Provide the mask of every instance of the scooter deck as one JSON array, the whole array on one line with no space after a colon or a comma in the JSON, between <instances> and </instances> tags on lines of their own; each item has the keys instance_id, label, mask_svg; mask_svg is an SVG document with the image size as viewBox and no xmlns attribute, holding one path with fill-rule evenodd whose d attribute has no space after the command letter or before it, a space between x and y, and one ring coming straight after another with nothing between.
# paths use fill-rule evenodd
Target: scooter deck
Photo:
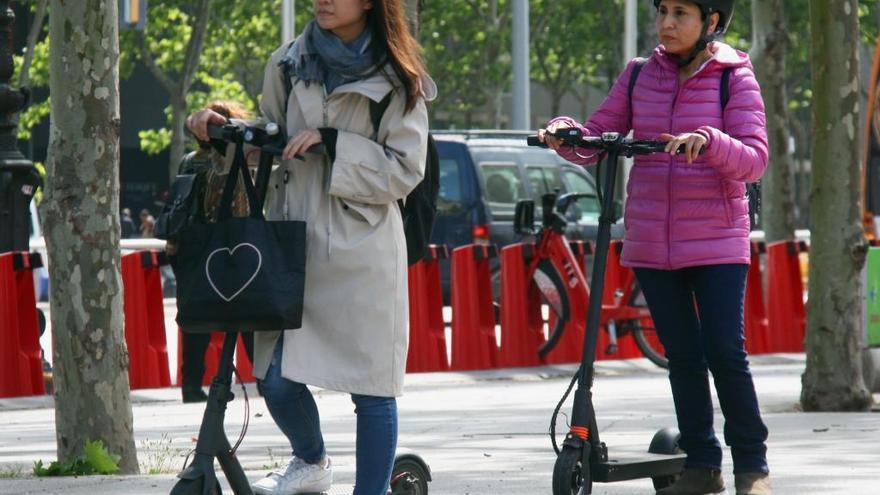
<instances>
[{"instance_id":1,"label":"scooter deck","mask_svg":"<svg viewBox=\"0 0 880 495\"><path fill-rule=\"evenodd\" d=\"M645 453L619 453L612 459L593 466L591 470L592 479L596 482L615 482L636 479L675 475L682 471L685 460L685 454L668 455Z\"/></svg>"}]
</instances>

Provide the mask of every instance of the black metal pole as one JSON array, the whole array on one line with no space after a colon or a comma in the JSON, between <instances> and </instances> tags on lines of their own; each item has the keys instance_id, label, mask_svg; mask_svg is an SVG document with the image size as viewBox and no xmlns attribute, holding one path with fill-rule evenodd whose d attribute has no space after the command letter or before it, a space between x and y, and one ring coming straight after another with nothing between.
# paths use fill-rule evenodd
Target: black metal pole
<instances>
[{"instance_id":1,"label":"black metal pole","mask_svg":"<svg viewBox=\"0 0 880 495\"><path fill-rule=\"evenodd\" d=\"M29 227L30 216L29 209L30 202L41 181L31 161L22 154L17 145L17 133L18 113L28 106L29 94L27 88L15 89L11 88L10 83L14 70L12 47L13 43L13 27L15 16L7 0L0 0L0 252L28 249Z\"/></svg>"}]
</instances>

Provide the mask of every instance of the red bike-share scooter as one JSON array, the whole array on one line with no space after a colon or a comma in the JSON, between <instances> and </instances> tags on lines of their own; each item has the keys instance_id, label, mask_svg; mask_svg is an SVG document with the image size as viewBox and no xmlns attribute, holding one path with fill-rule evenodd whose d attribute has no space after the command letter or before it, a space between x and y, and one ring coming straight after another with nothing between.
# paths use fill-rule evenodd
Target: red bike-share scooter
<instances>
[{"instance_id":1,"label":"red bike-share scooter","mask_svg":"<svg viewBox=\"0 0 880 495\"><path fill-rule=\"evenodd\" d=\"M245 403L245 416L244 427L235 445L231 445L224 430L224 422L227 403L234 398L232 391L233 359L238 332L226 332L217 373L212 381L192 461L178 474L179 478L169 495L221 495L221 487L215 471L215 458L219 463L234 495L253 495L252 488L236 455L236 451L246 433L249 415L248 399L246 389L242 386ZM249 127L241 128L231 124L222 126L208 125L210 139L220 145L232 143L239 147L247 143L260 149L260 161L254 186L259 200L263 202L268 184L273 157L280 156L287 141L277 125L270 123L265 128ZM431 477L430 468L420 456L405 449L399 449L393 467L388 495L426 495ZM310 151L318 151L314 146Z\"/></svg>"},{"instance_id":2,"label":"red bike-share scooter","mask_svg":"<svg viewBox=\"0 0 880 495\"><path fill-rule=\"evenodd\" d=\"M655 434L647 453L610 458L605 442L601 442L591 392L594 376L594 367L600 323L605 272L610 241L610 231L614 218L613 198L619 157L663 152L667 143L663 142L626 139L618 133L605 133L600 137L583 137L578 129L559 129L553 136L575 149L591 149L606 154L604 174L599 167L597 183L601 182L600 193L601 210L590 284L589 300L581 363L575 376L553 413L550 434L557 456L552 479L553 495L582 495L592 493L592 482L612 482L651 477L656 490L674 483L683 468L685 457L678 448L679 432L674 428L663 428ZM543 219L540 237L548 230L564 231L565 217L557 210L566 208L573 198L560 197L558 203L554 194L543 203ZM556 444L555 425L558 412L577 382L572 409L571 424L560 449ZM534 226L534 203L526 201L518 203L515 218L515 228L525 232ZM546 146L535 137L528 137L528 144L534 146ZM547 269L552 273L558 278L561 273L555 269ZM536 283L541 284L541 276L536 274ZM563 244L562 250L569 249Z\"/></svg>"}]
</instances>

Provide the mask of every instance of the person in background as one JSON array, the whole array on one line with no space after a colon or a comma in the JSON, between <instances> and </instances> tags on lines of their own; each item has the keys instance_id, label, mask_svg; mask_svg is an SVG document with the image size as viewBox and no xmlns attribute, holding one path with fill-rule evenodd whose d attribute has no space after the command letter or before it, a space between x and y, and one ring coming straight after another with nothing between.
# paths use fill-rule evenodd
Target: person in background
<instances>
[{"instance_id":1,"label":"person in background","mask_svg":"<svg viewBox=\"0 0 880 495\"><path fill-rule=\"evenodd\" d=\"M137 230L133 221L131 214L131 210L128 208L123 208L120 216L121 236L122 239L127 239L135 237Z\"/></svg>"},{"instance_id":2,"label":"person in background","mask_svg":"<svg viewBox=\"0 0 880 495\"><path fill-rule=\"evenodd\" d=\"M554 117L538 135L564 158L587 166L597 157L583 157L548 134L562 128L577 128L583 136L599 136L606 131L625 135L632 129L636 139L667 141L666 153L637 156L629 178L624 219L625 231L621 263L634 269L669 361L669 378L681 437L678 445L687 453L683 474L673 485L658 491L658 495L687 495L727 493L721 472L722 448L713 428L713 407L709 376L711 372L724 420L724 438L731 451L737 495L767 495L771 493L766 442L769 432L762 419L744 344L744 292L750 256L750 219L745 184L760 179L768 164L768 149L763 100L748 55L713 39L725 31L733 13L734 0L654 0L659 45L644 64L630 94L630 81L636 62L630 62L601 105L583 125L571 117ZM722 106L720 84L725 70L729 71L729 102Z\"/></svg>"},{"instance_id":3,"label":"person in background","mask_svg":"<svg viewBox=\"0 0 880 495\"><path fill-rule=\"evenodd\" d=\"M140 230L141 238L153 238L154 234L155 223L155 219L148 209L142 209L139 215L140 221Z\"/></svg>"},{"instance_id":4,"label":"person in background","mask_svg":"<svg viewBox=\"0 0 880 495\"><path fill-rule=\"evenodd\" d=\"M217 211L228 174L225 169L224 157L207 142L199 142L199 148L184 156L179 167L178 174L203 174L202 188L199 193L199 199L204 222L215 222ZM211 334L188 332L182 329L181 391L183 403L203 402L208 399L202 387L205 370L205 354L211 339ZM228 119L242 120L252 118L251 114L237 102L224 100L213 102L207 107ZM241 177L235 189L232 207L233 216L242 217L250 214L247 199ZM241 336L249 359L253 362L253 332L243 332ZM248 153L248 164L252 167L257 166L259 154ZM166 251L170 256L176 252L176 244L170 240L166 245Z\"/></svg>"}]
</instances>

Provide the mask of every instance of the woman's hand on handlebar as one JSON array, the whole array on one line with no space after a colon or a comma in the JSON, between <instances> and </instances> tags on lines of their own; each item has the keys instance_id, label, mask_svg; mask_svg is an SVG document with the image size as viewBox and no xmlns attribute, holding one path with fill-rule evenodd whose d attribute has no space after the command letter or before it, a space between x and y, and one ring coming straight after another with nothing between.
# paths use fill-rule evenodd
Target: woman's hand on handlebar
<instances>
[{"instance_id":1,"label":"woman's hand on handlebar","mask_svg":"<svg viewBox=\"0 0 880 495\"><path fill-rule=\"evenodd\" d=\"M676 136L664 133L660 135L660 139L667 142L665 149L666 152L673 156L677 154L679 149L683 147L683 151L686 155L687 161L690 165L695 160L705 147L707 143L706 137L699 133L683 133Z\"/></svg>"},{"instance_id":2,"label":"woman's hand on handlebar","mask_svg":"<svg viewBox=\"0 0 880 495\"><path fill-rule=\"evenodd\" d=\"M563 144L561 140L552 135L556 133L561 129L567 129L572 128L575 124L567 119L560 119L551 123L544 129L539 129L537 135L539 141L544 143L551 149L556 150Z\"/></svg>"},{"instance_id":3,"label":"woman's hand on handlebar","mask_svg":"<svg viewBox=\"0 0 880 495\"><path fill-rule=\"evenodd\" d=\"M190 131L199 141L208 142L209 138L207 126L210 124L222 125L226 123L227 119L219 113L209 109L203 109L188 116L186 120L186 126Z\"/></svg>"},{"instance_id":4,"label":"woman's hand on handlebar","mask_svg":"<svg viewBox=\"0 0 880 495\"><path fill-rule=\"evenodd\" d=\"M287 160L294 158L301 158L303 153L313 146L322 142L322 137L320 133L317 129L307 129L298 131L293 137L291 137L283 151L282 159Z\"/></svg>"}]
</instances>

